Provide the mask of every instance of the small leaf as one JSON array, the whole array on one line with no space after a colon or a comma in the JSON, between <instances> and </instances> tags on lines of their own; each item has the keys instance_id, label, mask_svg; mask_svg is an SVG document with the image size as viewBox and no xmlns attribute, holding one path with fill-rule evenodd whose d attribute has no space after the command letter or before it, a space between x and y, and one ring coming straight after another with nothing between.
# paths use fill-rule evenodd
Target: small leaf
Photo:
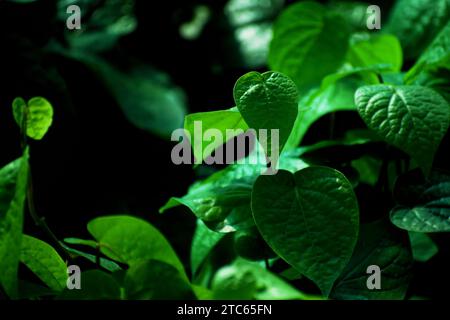
<instances>
[{"instance_id":1,"label":"small leaf","mask_svg":"<svg viewBox=\"0 0 450 320\"><path fill-rule=\"evenodd\" d=\"M394 196L399 204L391 210L390 217L392 222L398 227L409 231L422 232L450 232L450 175L443 173L432 171L430 176L426 181L416 170L399 177L396 182L394 190Z\"/></svg>"},{"instance_id":2,"label":"small leaf","mask_svg":"<svg viewBox=\"0 0 450 320\"><path fill-rule=\"evenodd\" d=\"M273 38L270 45L268 61L271 69L281 72L289 76L296 83L299 88L309 87L320 82L323 77L336 71L343 63L348 46L348 41L350 34L350 26L341 16L333 11L328 11L322 4L311 2L300 2L292 5L283 11L273 26Z\"/></svg>"},{"instance_id":3,"label":"small leaf","mask_svg":"<svg viewBox=\"0 0 450 320\"><path fill-rule=\"evenodd\" d=\"M396 232L384 221L378 221L361 225L360 233L357 245L351 260L336 283L331 295L334 299L369 300L383 300L404 299L411 277L412 265L413 261L409 244L405 234ZM381 289L369 289L367 285L368 278L372 275L366 271L370 265L375 265L379 267L381 271L380 277L381 283Z\"/></svg>"},{"instance_id":4,"label":"small leaf","mask_svg":"<svg viewBox=\"0 0 450 320\"><path fill-rule=\"evenodd\" d=\"M450 124L450 108L447 102L441 96L431 89L419 86L372 85L359 88L355 94L355 102L359 113L369 128L373 130L388 142L410 155L420 166L427 175L430 170L435 153Z\"/></svg>"},{"instance_id":5,"label":"small leaf","mask_svg":"<svg viewBox=\"0 0 450 320\"><path fill-rule=\"evenodd\" d=\"M224 300L289 300L293 299L304 300L320 299L320 297L309 296L299 291L283 280L257 264L242 259L238 259L232 264L224 267L219 270L214 277L212 285L213 294L215 299Z\"/></svg>"},{"instance_id":6,"label":"small leaf","mask_svg":"<svg viewBox=\"0 0 450 320\"><path fill-rule=\"evenodd\" d=\"M107 216L94 219L88 223L88 230L99 243L102 253L112 259L132 266L142 261L152 259L163 261L173 266L184 274L184 268L170 244L166 239L155 227L143 220L130 216L118 216Z\"/></svg>"},{"instance_id":7,"label":"small leaf","mask_svg":"<svg viewBox=\"0 0 450 320\"><path fill-rule=\"evenodd\" d=\"M66 264L55 250L55 249L46 243L40 240L30 236L24 235L22 242L21 256L20 260L50 288L56 291L62 291L66 286L66 282L68 277Z\"/></svg>"},{"instance_id":8,"label":"small leaf","mask_svg":"<svg viewBox=\"0 0 450 320\"><path fill-rule=\"evenodd\" d=\"M264 238L275 252L287 262L317 284L327 297L333 284L350 259L357 239L359 215L358 205L351 185L341 172L325 167L309 167L292 174L283 170L272 176L260 176L255 183L252 195L252 210L256 225Z\"/></svg>"},{"instance_id":9,"label":"small leaf","mask_svg":"<svg viewBox=\"0 0 450 320\"><path fill-rule=\"evenodd\" d=\"M23 156L4 167L0 169L0 271L0 284L6 292L10 298L16 298L18 288L17 275L19 263L22 238L23 221L29 168L28 163L28 151L25 151Z\"/></svg>"},{"instance_id":10,"label":"small leaf","mask_svg":"<svg viewBox=\"0 0 450 320\"><path fill-rule=\"evenodd\" d=\"M427 234L416 232L408 232L411 244L412 252L414 260L421 262L426 262L431 259L435 255L436 255L439 250L437 246L433 241Z\"/></svg>"},{"instance_id":11,"label":"small leaf","mask_svg":"<svg viewBox=\"0 0 450 320\"><path fill-rule=\"evenodd\" d=\"M258 131L262 129L268 130L273 129L279 130L279 137L278 148L272 150L273 143L271 133L267 132L267 136L265 139L258 135L259 142L265 147L266 155L270 158L274 153L279 155L294 125L297 114L298 93L295 84L286 76L277 72L266 72L262 74L255 72L250 72L238 79L234 88L234 98L236 105L245 121L249 127Z\"/></svg>"},{"instance_id":12,"label":"small leaf","mask_svg":"<svg viewBox=\"0 0 450 320\"><path fill-rule=\"evenodd\" d=\"M196 298L190 285L177 269L161 261L153 260L148 260L139 263L130 267L126 274L124 284L125 292L127 299L134 300L175 300L193 300Z\"/></svg>"},{"instance_id":13,"label":"small leaf","mask_svg":"<svg viewBox=\"0 0 450 320\"><path fill-rule=\"evenodd\" d=\"M22 98L19 97L14 100L12 104L14 117L19 127L25 126L27 136L36 140L40 140L44 137L51 125L53 120L53 108L49 101L42 97L34 97L29 100L27 105Z\"/></svg>"}]
</instances>

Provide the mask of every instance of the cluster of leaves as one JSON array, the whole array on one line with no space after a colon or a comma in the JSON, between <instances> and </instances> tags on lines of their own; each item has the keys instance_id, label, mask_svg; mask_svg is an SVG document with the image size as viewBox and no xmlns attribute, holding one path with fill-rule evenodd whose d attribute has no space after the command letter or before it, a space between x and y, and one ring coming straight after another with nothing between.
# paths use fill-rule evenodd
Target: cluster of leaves
<instances>
[{"instance_id":1,"label":"cluster of leaves","mask_svg":"<svg viewBox=\"0 0 450 320\"><path fill-rule=\"evenodd\" d=\"M0 294L11 298L108 299L400 299L406 298L413 261L427 262L439 249L428 234L450 231L450 167L433 163L435 155L446 150L442 141L450 125L449 91L450 45L449 2L442 0L431 11L427 1L400 1L396 4L386 30L367 32L365 5L355 3L323 5L308 1L296 3L284 9L270 28L272 39L266 55L257 56L267 60L268 72L250 72L238 79L233 91L235 108L190 114L185 117L185 129L194 137L193 121L202 121L204 129L279 129L278 172L274 175L260 174L266 166L250 161L261 154L257 144L245 163L233 164L192 185L185 196L171 198L160 212L184 205L196 216L197 224L192 241L190 265L187 269L165 237L148 222L128 215L99 217L89 222L87 228L93 239L66 238L63 242L53 237L45 222L34 209L28 140L42 140L52 123L53 109L49 101L36 96L27 102L21 98L13 100L13 114L22 134L23 156L0 170ZM66 47L56 43L48 49L84 64L95 71L117 100L127 118L138 127L161 136L168 136L184 116L184 98L157 72L118 71L98 54L135 28L130 1L123 1L122 15L92 22L89 34L71 33L65 35ZM355 131L350 124L342 137L335 137L334 128L337 114L342 111L357 112L367 128ZM22 233L27 200L30 216L53 238L55 247L34 237ZM88 261L96 268L82 272L81 290L69 290L66 285L68 279L67 264ZM330 119L329 138L310 145L303 144L308 132L325 119ZM382 290L370 290L367 286L367 267L378 264L382 271ZM17 272L21 263L40 279L41 285L19 279ZM194 147L194 157L204 159L214 156L214 149L222 146L214 142L203 150ZM417 60L408 71L403 66L403 56ZM366 205L368 200L390 204L386 207ZM271 157L270 137L263 153ZM94 17L110 12L105 5ZM236 21L236 29L245 28L245 22ZM111 8L120 4L113 0L106 2ZM397 17L406 11L411 20Z\"/></svg>"}]
</instances>

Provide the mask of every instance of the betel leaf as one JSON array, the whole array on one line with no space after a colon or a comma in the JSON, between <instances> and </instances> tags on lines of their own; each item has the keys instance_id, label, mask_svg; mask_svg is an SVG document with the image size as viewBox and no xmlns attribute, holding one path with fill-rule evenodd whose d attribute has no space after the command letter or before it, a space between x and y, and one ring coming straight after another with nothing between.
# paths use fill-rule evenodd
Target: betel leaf
<instances>
[{"instance_id":1,"label":"betel leaf","mask_svg":"<svg viewBox=\"0 0 450 320\"><path fill-rule=\"evenodd\" d=\"M399 39L402 45L405 54L407 58L416 58L429 44L432 40L434 35L447 23L450 17L450 0L437 0L433 1L425 0L398 0L392 10L387 24L385 30L386 32L395 34Z\"/></svg>"},{"instance_id":2,"label":"betel leaf","mask_svg":"<svg viewBox=\"0 0 450 320\"><path fill-rule=\"evenodd\" d=\"M432 171L428 179L423 178L418 171L413 171L399 177L396 182L394 190L394 197L398 205L392 209L390 216L392 222L398 227L409 231L422 232L446 232L450 231L450 175L442 172Z\"/></svg>"},{"instance_id":3,"label":"betel leaf","mask_svg":"<svg viewBox=\"0 0 450 320\"><path fill-rule=\"evenodd\" d=\"M340 14L328 10L319 3L309 2L300 2L292 5L282 12L273 27L273 38L270 45L268 60L270 69L282 72L292 78L299 88L309 87L320 82L323 77L336 71L343 62L347 51L350 28L348 24Z\"/></svg>"},{"instance_id":4,"label":"betel leaf","mask_svg":"<svg viewBox=\"0 0 450 320\"><path fill-rule=\"evenodd\" d=\"M355 102L359 113L369 128L377 132L383 139L407 153L416 161L427 175L430 171L435 153L450 124L450 108L447 102L440 95L430 88L415 86L372 85L359 88L355 94Z\"/></svg>"},{"instance_id":5,"label":"betel leaf","mask_svg":"<svg viewBox=\"0 0 450 320\"><path fill-rule=\"evenodd\" d=\"M21 262L23 263L38 277L51 289L58 292L65 289L68 276L66 264L53 247L43 241L30 236L24 235L22 242L20 257Z\"/></svg>"},{"instance_id":6,"label":"betel leaf","mask_svg":"<svg viewBox=\"0 0 450 320\"><path fill-rule=\"evenodd\" d=\"M395 36L387 34L373 35L366 33L353 35L351 39L349 49L345 60L355 67L365 67L380 64L386 64L390 65L390 71L396 72L400 71L402 64L402 49L398 40Z\"/></svg>"},{"instance_id":7,"label":"betel leaf","mask_svg":"<svg viewBox=\"0 0 450 320\"><path fill-rule=\"evenodd\" d=\"M291 133L286 143L285 149L290 149L298 146L313 123L326 114L337 111L348 110L355 110L353 99L354 91L360 86L361 82L359 79L351 78L342 79L331 85L327 85L323 91L320 89L314 90L308 95L304 96L299 103L298 108L299 108L298 115Z\"/></svg>"},{"instance_id":8,"label":"betel leaf","mask_svg":"<svg viewBox=\"0 0 450 320\"><path fill-rule=\"evenodd\" d=\"M186 195L182 197L173 197L160 209L160 213L179 205L183 205L187 207L210 228L216 231L226 233L248 228L254 225L253 219L251 214L250 203L252 186L258 175L265 171L265 166L257 162L251 162L253 158L250 157L243 160L251 163L235 164L215 173L206 179L202 181L197 182L191 186ZM293 154L286 153L280 157L280 168L295 172L295 171L307 166L302 160L297 158Z\"/></svg>"},{"instance_id":9,"label":"betel leaf","mask_svg":"<svg viewBox=\"0 0 450 320\"><path fill-rule=\"evenodd\" d=\"M28 154L26 151L23 156L4 167L0 169L0 271L0 285L11 298L16 298L18 286L17 275L20 256L20 251L22 239L23 215L25 204L26 193L28 174Z\"/></svg>"},{"instance_id":10,"label":"betel leaf","mask_svg":"<svg viewBox=\"0 0 450 320\"><path fill-rule=\"evenodd\" d=\"M26 103L22 98L18 97L12 102L13 114L16 122L22 130L25 130L27 136L36 140L40 140L44 137L51 125L53 120L53 108L49 101L42 97L33 97Z\"/></svg>"},{"instance_id":11,"label":"betel leaf","mask_svg":"<svg viewBox=\"0 0 450 320\"><path fill-rule=\"evenodd\" d=\"M405 83L408 84L412 83L422 72L431 72L436 71L439 67L450 69L450 22L448 22L443 28L430 45L426 50L420 57L414 66L409 70L405 76Z\"/></svg>"},{"instance_id":12,"label":"betel leaf","mask_svg":"<svg viewBox=\"0 0 450 320\"><path fill-rule=\"evenodd\" d=\"M62 300L117 300L121 298L121 288L113 276L100 270L89 270L81 273L80 279L81 283L81 289L75 289L71 290L67 288L56 298Z\"/></svg>"},{"instance_id":13,"label":"betel leaf","mask_svg":"<svg viewBox=\"0 0 450 320\"><path fill-rule=\"evenodd\" d=\"M393 229L389 224L384 221L378 221L361 225L358 242L353 255L349 263L338 280L332 292L331 297L335 299L340 299L377 300L404 299L411 275L412 261L411 251L408 240L405 234ZM368 289L369 277L373 274L367 271L369 266L378 266L381 272L380 277L380 289Z\"/></svg>"},{"instance_id":14,"label":"betel leaf","mask_svg":"<svg viewBox=\"0 0 450 320\"><path fill-rule=\"evenodd\" d=\"M237 107L248 126L258 132L258 139L265 149L266 153L269 157L280 153L293 127L297 114L298 93L295 84L286 76L280 73L270 71L261 74L257 72L250 72L239 78L234 86L233 95ZM274 141L271 129L279 130L277 148L274 145ZM266 136L262 137L259 133L259 129L268 130Z\"/></svg>"},{"instance_id":15,"label":"betel leaf","mask_svg":"<svg viewBox=\"0 0 450 320\"><path fill-rule=\"evenodd\" d=\"M320 297L310 296L299 291L283 280L265 269L256 263L249 262L243 259L237 259L235 262L220 269L215 275L212 284L213 298L223 300L273 300L294 299L305 300L320 299Z\"/></svg>"},{"instance_id":16,"label":"betel leaf","mask_svg":"<svg viewBox=\"0 0 450 320\"><path fill-rule=\"evenodd\" d=\"M318 285L324 296L328 296L333 284L350 259L357 239L359 215L358 205L351 185L342 173L328 167L308 167L293 174L283 170L272 176L261 176L256 180L252 194L252 210L256 225L264 238L272 249L287 262Z\"/></svg>"},{"instance_id":17,"label":"betel leaf","mask_svg":"<svg viewBox=\"0 0 450 320\"><path fill-rule=\"evenodd\" d=\"M190 285L185 278L181 275L179 270L170 265L158 260L146 260L130 267L125 276L124 285L126 298L132 300L159 300L178 299L193 300L196 298Z\"/></svg>"},{"instance_id":18,"label":"betel leaf","mask_svg":"<svg viewBox=\"0 0 450 320\"><path fill-rule=\"evenodd\" d=\"M199 219L197 219L197 225L194 234L191 246L191 252L190 257L192 274L195 275L199 268L211 251L223 237L226 234L212 231Z\"/></svg>"},{"instance_id":19,"label":"betel leaf","mask_svg":"<svg viewBox=\"0 0 450 320\"><path fill-rule=\"evenodd\" d=\"M174 266L177 269L184 274L184 269L182 264L170 244L166 239L157 229L147 222L136 217L121 215L111 216L100 217L90 221L87 226L88 230L98 242L102 252L108 257L119 262L125 263L132 266L142 261L151 259L160 260Z\"/></svg>"},{"instance_id":20,"label":"betel leaf","mask_svg":"<svg viewBox=\"0 0 450 320\"><path fill-rule=\"evenodd\" d=\"M232 109L197 113L190 114L185 117L184 128L190 135L191 143L194 154L195 160L203 160L207 157L217 148L225 142L234 137L247 130L248 127L237 108L230 108ZM215 140L209 143L202 143L203 133L210 129L214 129L219 130L223 138L220 142ZM210 152L204 152L207 147Z\"/></svg>"},{"instance_id":21,"label":"betel leaf","mask_svg":"<svg viewBox=\"0 0 450 320\"><path fill-rule=\"evenodd\" d=\"M433 241L428 235L424 233L414 232L408 232L410 241L414 260L421 262L425 262L431 259L435 255L436 255L439 250L437 246Z\"/></svg>"}]
</instances>

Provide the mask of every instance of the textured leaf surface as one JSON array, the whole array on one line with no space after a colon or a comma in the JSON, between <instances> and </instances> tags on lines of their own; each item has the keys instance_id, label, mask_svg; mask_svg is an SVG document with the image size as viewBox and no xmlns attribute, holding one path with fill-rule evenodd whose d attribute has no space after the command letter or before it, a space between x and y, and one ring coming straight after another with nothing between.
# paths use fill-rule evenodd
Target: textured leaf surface
<instances>
[{"instance_id":1,"label":"textured leaf surface","mask_svg":"<svg viewBox=\"0 0 450 320\"><path fill-rule=\"evenodd\" d=\"M27 136L36 140L40 140L44 137L51 125L53 120L53 108L49 101L42 97L34 97L29 100L27 105L23 99L19 97L14 100L12 105L14 117L19 127L25 126Z\"/></svg>"},{"instance_id":2,"label":"textured leaf surface","mask_svg":"<svg viewBox=\"0 0 450 320\"><path fill-rule=\"evenodd\" d=\"M450 124L450 108L447 102L433 90L425 87L414 86L373 85L360 88L355 92L355 102L359 113L369 128L375 131L388 142L408 153L418 163L426 174L430 171L435 153Z\"/></svg>"},{"instance_id":3,"label":"textured leaf surface","mask_svg":"<svg viewBox=\"0 0 450 320\"><path fill-rule=\"evenodd\" d=\"M263 237L277 254L307 277L314 281L320 288L326 297L329 293L333 284L350 259L357 239L359 215L358 205L350 183L341 173L333 169L325 167L310 167L299 171L294 174L281 169L275 176L260 176L255 183L252 195L252 210L256 224Z\"/></svg>"}]
</instances>

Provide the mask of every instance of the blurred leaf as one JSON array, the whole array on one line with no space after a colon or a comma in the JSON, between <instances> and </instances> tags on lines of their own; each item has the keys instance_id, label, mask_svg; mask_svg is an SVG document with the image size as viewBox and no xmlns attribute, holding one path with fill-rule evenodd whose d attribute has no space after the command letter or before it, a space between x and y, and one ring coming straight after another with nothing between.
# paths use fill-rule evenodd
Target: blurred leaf
<instances>
[{"instance_id":1,"label":"blurred leaf","mask_svg":"<svg viewBox=\"0 0 450 320\"><path fill-rule=\"evenodd\" d=\"M92 240L87 240L76 238L65 238L64 241L65 242L69 244L74 244L79 245L88 246L96 250L98 243Z\"/></svg>"},{"instance_id":2,"label":"blurred leaf","mask_svg":"<svg viewBox=\"0 0 450 320\"><path fill-rule=\"evenodd\" d=\"M40 240L30 236L24 235L21 248L21 256L20 260L50 288L55 291L61 291L65 288L68 277L66 264L52 246Z\"/></svg>"},{"instance_id":3,"label":"blurred leaf","mask_svg":"<svg viewBox=\"0 0 450 320\"><path fill-rule=\"evenodd\" d=\"M450 0L437 0L433 1L425 0L397 0L390 14L388 23L385 28L386 32L395 34L399 39L402 45L403 50L407 58L416 58L429 44L432 40L434 35L450 20Z\"/></svg>"},{"instance_id":4,"label":"blurred leaf","mask_svg":"<svg viewBox=\"0 0 450 320\"><path fill-rule=\"evenodd\" d=\"M215 299L226 300L293 300L291 299L305 300L320 299L320 297L309 296L299 291L283 280L257 264L246 261L242 259L238 259L232 264L221 268L216 274L213 280L212 288Z\"/></svg>"},{"instance_id":5,"label":"blurred leaf","mask_svg":"<svg viewBox=\"0 0 450 320\"><path fill-rule=\"evenodd\" d=\"M412 252L414 260L421 262L425 262L431 259L439 250L437 246L433 241L427 234L416 232L408 232L412 248Z\"/></svg>"},{"instance_id":6,"label":"blurred leaf","mask_svg":"<svg viewBox=\"0 0 450 320\"><path fill-rule=\"evenodd\" d=\"M197 219L197 224L193 238L191 248L191 266L192 274L195 275L197 271L206 258L217 244L221 240L225 234L212 231L199 219Z\"/></svg>"},{"instance_id":7,"label":"blurred leaf","mask_svg":"<svg viewBox=\"0 0 450 320\"><path fill-rule=\"evenodd\" d=\"M88 270L81 273L81 289L76 289L70 290L66 288L57 298L61 300L119 300L121 297L121 288L114 278L114 277L100 270Z\"/></svg>"},{"instance_id":8,"label":"blurred leaf","mask_svg":"<svg viewBox=\"0 0 450 320\"><path fill-rule=\"evenodd\" d=\"M361 225L358 242L351 260L336 283L331 295L335 299L368 300L383 300L404 299L411 275L412 261L411 249L407 240L404 234L399 234L394 230L384 221L378 221ZM367 287L367 281L370 275L367 271L367 268L372 265L380 266L381 272L381 289L372 290Z\"/></svg>"},{"instance_id":9,"label":"blurred leaf","mask_svg":"<svg viewBox=\"0 0 450 320\"><path fill-rule=\"evenodd\" d=\"M440 68L450 69L450 22L448 22L442 29L430 45L420 57L415 64L407 73L405 76L405 83L408 84L412 83L422 72L431 72L435 71Z\"/></svg>"},{"instance_id":10,"label":"blurred leaf","mask_svg":"<svg viewBox=\"0 0 450 320\"><path fill-rule=\"evenodd\" d=\"M450 105L450 69L438 68L438 69L426 72L422 72L413 84L428 87L434 90L447 100Z\"/></svg>"},{"instance_id":11,"label":"blurred leaf","mask_svg":"<svg viewBox=\"0 0 450 320\"><path fill-rule=\"evenodd\" d=\"M338 14L332 11L328 11L325 7L318 3L310 2L300 2L292 5L283 11L273 26L273 37L270 47L268 60L270 69L281 72L292 78L299 88L309 87L320 82L323 77L336 71L343 63L348 46L348 39L350 35L350 28L347 22Z\"/></svg>"},{"instance_id":12,"label":"blurred leaf","mask_svg":"<svg viewBox=\"0 0 450 320\"><path fill-rule=\"evenodd\" d=\"M18 97L13 101L12 105L14 117L19 127L25 126L27 136L36 140L40 140L44 137L51 125L53 120L53 108L49 101L41 97L34 97L29 100L27 105L22 98Z\"/></svg>"},{"instance_id":13,"label":"blurred leaf","mask_svg":"<svg viewBox=\"0 0 450 320\"><path fill-rule=\"evenodd\" d=\"M368 16L367 11L368 4L363 2L359 2L353 1L349 2L345 1L333 0L328 5L329 9L339 14L348 22L351 27L353 32L363 31L367 31L367 20Z\"/></svg>"},{"instance_id":14,"label":"blurred leaf","mask_svg":"<svg viewBox=\"0 0 450 320\"><path fill-rule=\"evenodd\" d=\"M237 108L231 108L233 109L188 114L185 118L184 127L187 132L189 132L191 139L191 144L193 149L195 160L203 160L210 156L213 150L214 150L221 146L223 142L226 142L236 135L228 134L234 130L242 130L244 133L248 128L248 127ZM223 141L219 141L215 140L207 144L196 142L196 138L200 142L203 138L203 132L204 132L210 129L215 129L220 131L224 139ZM200 122L200 130L196 130L195 123L196 121ZM196 147L196 143L202 146L202 149ZM206 153L204 149L208 148L211 152Z\"/></svg>"},{"instance_id":15,"label":"blurred leaf","mask_svg":"<svg viewBox=\"0 0 450 320\"><path fill-rule=\"evenodd\" d=\"M352 186L342 173L331 168L315 166L303 169L293 173L280 170L276 175L266 176L261 176L256 180L252 194L251 206L256 225L264 238L272 249L284 260L318 285L324 296L328 296L333 284L350 259L357 239L358 233L359 212L358 205Z\"/></svg>"},{"instance_id":16,"label":"blurred leaf","mask_svg":"<svg viewBox=\"0 0 450 320\"><path fill-rule=\"evenodd\" d=\"M170 265L158 260L143 261L130 267L126 274L124 285L126 297L131 300L183 300L194 300L196 297L190 285L177 269Z\"/></svg>"},{"instance_id":17,"label":"blurred leaf","mask_svg":"<svg viewBox=\"0 0 450 320\"><path fill-rule=\"evenodd\" d=\"M17 275L20 256L20 251L22 240L23 216L24 212L29 168L28 163L28 151L25 151L23 156L4 167L0 169L0 271L0 284L8 295L12 298L16 298L18 293L18 288Z\"/></svg>"},{"instance_id":18,"label":"blurred leaf","mask_svg":"<svg viewBox=\"0 0 450 320\"><path fill-rule=\"evenodd\" d=\"M172 265L184 275L184 268L170 244L162 234L154 227L146 221L130 216L118 216L110 216L100 217L90 221L87 226L89 231L99 243L102 253L112 259L132 266L145 260L153 259L162 261Z\"/></svg>"},{"instance_id":19,"label":"blurred leaf","mask_svg":"<svg viewBox=\"0 0 450 320\"><path fill-rule=\"evenodd\" d=\"M398 227L409 231L422 232L446 232L450 231L450 175L442 172L432 171L429 178L426 179L416 170L403 175L398 178L395 185L394 193L394 197L398 205L391 210L390 216L392 223Z\"/></svg>"}]
</instances>

